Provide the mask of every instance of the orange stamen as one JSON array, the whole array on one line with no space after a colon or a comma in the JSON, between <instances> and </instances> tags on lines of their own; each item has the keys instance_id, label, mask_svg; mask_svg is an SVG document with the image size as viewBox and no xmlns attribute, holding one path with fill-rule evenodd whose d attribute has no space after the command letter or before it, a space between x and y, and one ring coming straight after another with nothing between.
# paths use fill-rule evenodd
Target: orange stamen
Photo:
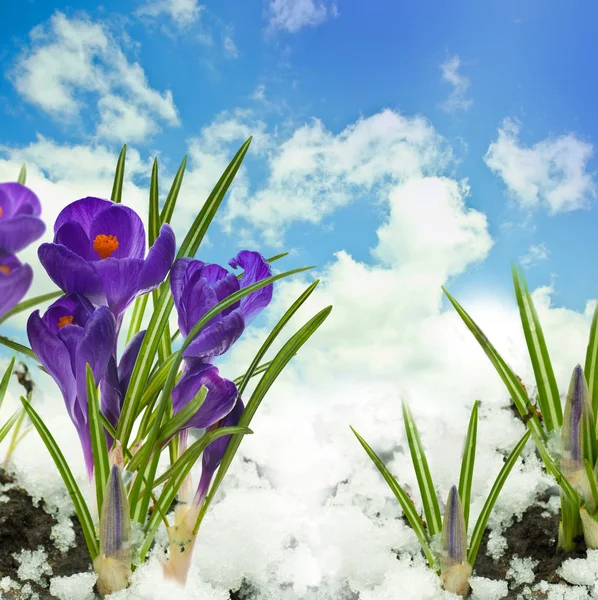
<instances>
[{"instance_id":1,"label":"orange stamen","mask_svg":"<svg viewBox=\"0 0 598 600\"><path fill-rule=\"evenodd\" d=\"M72 316L67 315L60 318L58 322L58 328L60 329L64 327L73 323L73 321L74 317Z\"/></svg>"},{"instance_id":2,"label":"orange stamen","mask_svg":"<svg viewBox=\"0 0 598 600\"><path fill-rule=\"evenodd\" d=\"M0 265L0 272L4 274L4 275L8 275L11 271L10 267L4 265Z\"/></svg>"},{"instance_id":3,"label":"orange stamen","mask_svg":"<svg viewBox=\"0 0 598 600\"><path fill-rule=\"evenodd\" d=\"M111 235L100 234L95 237L93 244L94 249L100 257L100 259L104 259L109 258L119 247L118 237Z\"/></svg>"},{"instance_id":4,"label":"orange stamen","mask_svg":"<svg viewBox=\"0 0 598 600\"><path fill-rule=\"evenodd\" d=\"M0 208L0 216L1 218L3 214L3 210L1 206Z\"/></svg>"}]
</instances>

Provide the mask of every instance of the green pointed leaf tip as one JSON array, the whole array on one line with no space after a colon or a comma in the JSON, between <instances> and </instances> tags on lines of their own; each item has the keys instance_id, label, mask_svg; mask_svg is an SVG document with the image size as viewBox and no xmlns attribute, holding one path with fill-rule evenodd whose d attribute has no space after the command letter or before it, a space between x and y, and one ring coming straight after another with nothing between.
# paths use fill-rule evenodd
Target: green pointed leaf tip
<instances>
[{"instance_id":1,"label":"green pointed leaf tip","mask_svg":"<svg viewBox=\"0 0 598 600\"><path fill-rule=\"evenodd\" d=\"M116 203L122 203L122 191L124 180L124 175L126 155L126 144L124 144L119 156L117 163L112 191L111 194L111 200Z\"/></svg>"},{"instance_id":2,"label":"green pointed leaf tip","mask_svg":"<svg viewBox=\"0 0 598 600\"><path fill-rule=\"evenodd\" d=\"M27 164L23 163L20 170L17 181L19 183L24 186L26 182L27 172L26 165Z\"/></svg>"},{"instance_id":3,"label":"green pointed leaf tip","mask_svg":"<svg viewBox=\"0 0 598 600\"><path fill-rule=\"evenodd\" d=\"M473 476L477 441L477 435L478 413L479 401L475 400L469 423L462 460L459 484L459 496L462 501L466 529L468 527Z\"/></svg>"}]
</instances>

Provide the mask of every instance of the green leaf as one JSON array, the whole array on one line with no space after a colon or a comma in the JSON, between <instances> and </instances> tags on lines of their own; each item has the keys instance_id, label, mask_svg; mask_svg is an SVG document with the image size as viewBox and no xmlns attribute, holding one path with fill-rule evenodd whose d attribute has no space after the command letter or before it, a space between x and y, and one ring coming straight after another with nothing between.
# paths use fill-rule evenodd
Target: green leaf
<instances>
[{"instance_id":1,"label":"green leaf","mask_svg":"<svg viewBox=\"0 0 598 600\"><path fill-rule=\"evenodd\" d=\"M549 432L562 425L562 410L558 388L540 322L530 293L522 271L512 264L512 275L523 329L538 388L538 400L546 429Z\"/></svg>"},{"instance_id":2,"label":"green leaf","mask_svg":"<svg viewBox=\"0 0 598 600\"><path fill-rule=\"evenodd\" d=\"M209 444L223 436L232 435L234 440L237 435L252 433L246 427L227 427L213 430L207 433L189 448L170 469L171 475L170 481L166 484L158 500L157 510L154 510L145 528L146 534L140 553L140 560L143 562L156 534L160 521L160 514L168 511L178 491L200 454Z\"/></svg>"},{"instance_id":3,"label":"green leaf","mask_svg":"<svg viewBox=\"0 0 598 600\"><path fill-rule=\"evenodd\" d=\"M176 174L160 215L160 220L161 224L170 223L182 184L187 162L187 156L185 156L182 161Z\"/></svg>"},{"instance_id":4,"label":"green leaf","mask_svg":"<svg viewBox=\"0 0 598 600\"><path fill-rule=\"evenodd\" d=\"M143 318L149 295L150 294L145 294L145 295L138 297L135 301L134 307L130 324L127 331L126 345L128 344L134 336L140 331Z\"/></svg>"},{"instance_id":5,"label":"green leaf","mask_svg":"<svg viewBox=\"0 0 598 600\"><path fill-rule=\"evenodd\" d=\"M121 203L122 199L122 191L124 179L125 162L126 154L126 144L124 144L119 156L117 163L112 191L111 196L111 200L116 203Z\"/></svg>"},{"instance_id":6,"label":"green leaf","mask_svg":"<svg viewBox=\"0 0 598 600\"><path fill-rule=\"evenodd\" d=\"M26 165L27 164L23 163L20 169L20 170L17 181L19 183L24 186L26 182L27 172Z\"/></svg>"},{"instance_id":7,"label":"green leaf","mask_svg":"<svg viewBox=\"0 0 598 600\"><path fill-rule=\"evenodd\" d=\"M64 294L62 291L57 291L32 298L24 301L18 304L0 318L0 324L1 324L13 316L29 309L33 307L59 297Z\"/></svg>"},{"instance_id":8,"label":"green leaf","mask_svg":"<svg viewBox=\"0 0 598 600\"><path fill-rule=\"evenodd\" d=\"M248 376L248 372L234 379L233 382L237 387L242 383L245 378L249 379L259 375L265 372L269 367L272 361L269 361L264 363L259 366Z\"/></svg>"},{"instance_id":9,"label":"green leaf","mask_svg":"<svg viewBox=\"0 0 598 600\"><path fill-rule=\"evenodd\" d=\"M21 410L16 410L13 414L3 425L0 429L0 444L6 436L10 431L21 415L23 411Z\"/></svg>"},{"instance_id":10,"label":"green leaf","mask_svg":"<svg viewBox=\"0 0 598 600\"><path fill-rule=\"evenodd\" d=\"M50 454L62 478L73 503L75 510L81 525L88 549L92 560L96 558L98 554L98 543L93 522L88 508L78 486L66 461L61 451L53 437L35 410L25 398L21 397L23 405L32 423L38 432Z\"/></svg>"},{"instance_id":11,"label":"green leaf","mask_svg":"<svg viewBox=\"0 0 598 600\"><path fill-rule=\"evenodd\" d=\"M478 416L479 401L475 400L469 423L462 459L458 492L463 508L466 531L468 527L471 498L471 492L476 452Z\"/></svg>"},{"instance_id":12,"label":"green leaf","mask_svg":"<svg viewBox=\"0 0 598 600\"><path fill-rule=\"evenodd\" d=\"M305 302L313 292L319 283L318 279L306 289L285 313L272 330L258 351L238 387L239 396L242 396L250 379L253 375L262 359L275 340L296 312Z\"/></svg>"},{"instance_id":13,"label":"green leaf","mask_svg":"<svg viewBox=\"0 0 598 600\"><path fill-rule=\"evenodd\" d=\"M391 490L399 502L408 521L415 533L419 541L430 568L435 568L435 560L430 545L430 540L428 535L412 501L381 460L374 451L362 437L357 432L352 426L351 429L388 484Z\"/></svg>"},{"instance_id":14,"label":"green leaf","mask_svg":"<svg viewBox=\"0 0 598 600\"><path fill-rule=\"evenodd\" d=\"M151 176L149 200L148 238L148 248L153 245L159 234L160 225L159 204L158 166L157 158L155 158L153 164Z\"/></svg>"},{"instance_id":15,"label":"green leaf","mask_svg":"<svg viewBox=\"0 0 598 600\"><path fill-rule=\"evenodd\" d=\"M12 349L38 362L38 360L34 352L28 347L3 336L0 336L0 344Z\"/></svg>"},{"instance_id":16,"label":"green leaf","mask_svg":"<svg viewBox=\"0 0 598 600\"><path fill-rule=\"evenodd\" d=\"M4 374L0 383L0 407L2 406L13 370L16 357L13 357L10 362L8 367Z\"/></svg>"},{"instance_id":17,"label":"green leaf","mask_svg":"<svg viewBox=\"0 0 598 600\"><path fill-rule=\"evenodd\" d=\"M94 468L95 483L98 514L102 514L103 499L110 471L106 440L100 416L101 414L99 404L98 391L91 368L88 363L86 366L86 383L88 407L88 413Z\"/></svg>"},{"instance_id":18,"label":"green leaf","mask_svg":"<svg viewBox=\"0 0 598 600\"><path fill-rule=\"evenodd\" d=\"M427 460L416 425L410 410L406 401L403 401L402 406L406 432L412 460L417 479L428 528L431 537L442 531L442 523L438 499L430 472Z\"/></svg>"},{"instance_id":19,"label":"green leaf","mask_svg":"<svg viewBox=\"0 0 598 600\"><path fill-rule=\"evenodd\" d=\"M194 397L182 410L177 413L168 421L164 424L160 430L158 437L161 443L162 443L169 439L179 431L183 425L185 425L197 412L204 402L209 389L203 385Z\"/></svg>"},{"instance_id":20,"label":"green leaf","mask_svg":"<svg viewBox=\"0 0 598 600\"><path fill-rule=\"evenodd\" d=\"M589 391L590 398L594 416L598 417L598 301L597 301L593 316L590 332L585 361L584 372Z\"/></svg>"},{"instance_id":21,"label":"green leaf","mask_svg":"<svg viewBox=\"0 0 598 600\"><path fill-rule=\"evenodd\" d=\"M139 400L146 383L163 333L167 325L170 314L174 305L167 282L162 288L159 300L151 318L135 364L128 389L123 404L121 415L118 426L118 438L123 445L127 445L136 418L139 413L138 406ZM179 250L177 257L193 257L197 251L202 240L238 170L250 144L250 137L239 150L221 177L202 208L185 238ZM168 198L164 209L168 204Z\"/></svg>"},{"instance_id":22,"label":"green leaf","mask_svg":"<svg viewBox=\"0 0 598 600\"><path fill-rule=\"evenodd\" d=\"M443 290L461 318L477 340L495 368L497 372L503 381L518 411L525 422L531 421L534 426L541 434L541 439L546 440L546 433L541 425L530 401L520 382L481 330L457 301L456 301L443 286Z\"/></svg>"},{"instance_id":23,"label":"green leaf","mask_svg":"<svg viewBox=\"0 0 598 600\"><path fill-rule=\"evenodd\" d=\"M162 388L168 376L169 371L176 357L176 352L170 355L155 371L151 376L147 386L141 398L139 408L142 409L148 405L152 399Z\"/></svg>"},{"instance_id":24,"label":"green leaf","mask_svg":"<svg viewBox=\"0 0 598 600\"><path fill-rule=\"evenodd\" d=\"M287 364L327 318L332 310L332 306L328 306L315 315L288 340L279 351L262 377L256 387L240 418L238 425L248 427L263 398ZM194 530L196 534L202 520L237 451L242 439L242 435L233 437L228 444L220 466L199 514Z\"/></svg>"},{"instance_id":25,"label":"green leaf","mask_svg":"<svg viewBox=\"0 0 598 600\"><path fill-rule=\"evenodd\" d=\"M531 433L527 431L512 451L505 462L498 475L493 485L476 523L473 531L468 554L468 560L469 564L474 565L482 538L489 518L498 497L507 478L515 464L527 442Z\"/></svg>"},{"instance_id":26,"label":"green leaf","mask_svg":"<svg viewBox=\"0 0 598 600\"><path fill-rule=\"evenodd\" d=\"M593 469L591 465L587 459L584 459L584 465L586 473L589 483L593 501L594 502L594 506L598 506L598 487Z\"/></svg>"}]
</instances>

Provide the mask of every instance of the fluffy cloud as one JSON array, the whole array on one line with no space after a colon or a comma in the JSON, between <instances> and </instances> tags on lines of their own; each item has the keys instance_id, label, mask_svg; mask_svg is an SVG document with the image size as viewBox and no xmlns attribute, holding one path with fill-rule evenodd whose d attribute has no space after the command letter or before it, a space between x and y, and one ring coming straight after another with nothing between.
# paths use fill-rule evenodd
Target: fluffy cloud
<instances>
[{"instance_id":1,"label":"fluffy cloud","mask_svg":"<svg viewBox=\"0 0 598 600\"><path fill-rule=\"evenodd\" d=\"M448 98L440 107L448 113L454 113L460 110L466 111L473 105L473 100L466 97L470 86L470 82L469 78L459 72L461 65L460 58L456 55L443 62L440 66L442 73L442 80L450 84L453 88Z\"/></svg>"},{"instance_id":2,"label":"fluffy cloud","mask_svg":"<svg viewBox=\"0 0 598 600\"><path fill-rule=\"evenodd\" d=\"M198 3L198 0L147 0L140 8L137 12L138 15L154 18L162 17L164 15L169 17L177 27L182 28L187 27L197 22L204 7Z\"/></svg>"},{"instance_id":3,"label":"fluffy cloud","mask_svg":"<svg viewBox=\"0 0 598 600\"><path fill-rule=\"evenodd\" d=\"M334 3L329 5L324 2L320 2L316 0L270 0L268 8L269 25L271 29L281 29L290 32L295 32L307 26L318 26L329 18L338 16L338 11Z\"/></svg>"},{"instance_id":4,"label":"fluffy cloud","mask_svg":"<svg viewBox=\"0 0 598 600\"><path fill-rule=\"evenodd\" d=\"M519 258L519 262L524 266L531 266L538 262L538 261L547 260L549 255L549 251L546 247L545 242L537 245L531 245L528 249L527 253L520 257Z\"/></svg>"},{"instance_id":5,"label":"fluffy cloud","mask_svg":"<svg viewBox=\"0 0 598 600\"><path fill-rule=\"evenodd\" d=\"M587 172L587 164L593 153L593 146L571 133L554 138L543 140L527 148L519 139L521 124L513 119L506 119L498 131L498 139L490 144L484 159L488 167L503 180L510 194L523 209L546 207L551 214L570 211L586 207L596 194L596 186L591 174Z\"/></svg>"},{"instance_id":6,"label":"fluffy cloud","mask_svg":"<svg viewBox=\"0 0 598 600\"><path fill-rule=\"evenodd\" d=\"M151 87L141 66L128 60L118 42L104 24L92 21L84 16L69 18L58 11L48 22L33 29L30 34L30 46L19 56L10 76L17 90L25 100L35 105L55 119L71 121L79 119L86 108L95 104L99 118L96 124L98 137L110 141L140 142L158 130L160 121L172 126L180 124L171 91L160 93Z\"/></svg>"}]
</instances>

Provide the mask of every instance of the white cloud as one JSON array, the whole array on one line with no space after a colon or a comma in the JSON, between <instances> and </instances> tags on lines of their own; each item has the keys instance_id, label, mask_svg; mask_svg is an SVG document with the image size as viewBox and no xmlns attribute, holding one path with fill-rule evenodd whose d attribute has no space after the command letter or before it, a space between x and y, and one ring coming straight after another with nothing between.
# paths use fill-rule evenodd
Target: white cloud
<instances>
[{"instance_id":1,"label":"white cloud","mask_svg":"<svg viewBox=\"0 0 598 600\"><path fill-rule=\"evenodd\" d=\"M338 16L338 11L334 3L330 4L316 0L270 0L268 9L269 15L269 26L273 29L281 29L291 32L295 32L307 26L315 26L319 25L328 19Z\"/></svg>"},{"instance_id":2,"label":"white cloud","mask_svg":"<svg viewBox=\"0 0 598 600\"><path fill-rule=\"evenodd\" d=\"M442 80L449 83L453 88L447 100L440 107L447 112L454 113L460 110L466 111L473 105L473 100L466 97L470 86L470 82L469 78L459 72L461 66L461 62L459 56L455 55L444 62L440 67L442 71Z\"/></svg>"},{"instance_id":3,"label":"white cloud","mask_svg":"<svg viewBox=\"0 0 598 600\"><path fill-rule=\"evenodd\" d=\"M160 93L151 87L143 69L139 64L128 60L119 44L104 24L94 22L84 16L69 18L57 11L48 22L31 30L31 45L19 56L10 76L17 90L23 98L56 119L71 122L80 118L87 109L99 112L96 134L109 141L134 142L142 141L158 130L160 121L172 126L180 124L171 91Z\"/></svg>"},{"instance_id":4,"label":"white cloud","mask_svg":"<svg viewBox=\"0 0 598 600\"><path fill-rule=\"evenodd\" d=\"M147 0L137 12L138 15L156 18L166 15L171 19L177 27L184 28L196 23L205 7L199 4L197 0Z\"/></svg>"},{"instance_id":5,"label":"white cloud","mask_svg":"<svg viewBox=\"0 0 598 600\"><path fill-rule=\"evenodd\" d=\"M362 118L336 135L327 130L321 121L315 120L293 131L289 138L272 147L268 155L269 175L264 186L252 194L230 199L224 217L225 224L232 229L233 221L242 220L263 233L266 243L273 245L282 245L284 232L294 222L317 223L336 210L366 195L377 197L388 192L387 188L424 175L433 170L439 171L449 163L452 157L451 149L426 120L419 117L408 118L390 110L386 110L367 118Z\"/></svg>"},{"instance_id":6,"label":"white cloud","mask_svg":"<svg viewBox=\"0 0 598 600\"><path fill-rule=\"evenodd\" d=\"M249 98L252 100L261 102L265 102L266 100L266 94L265 92L266 88L265 84L258 84L255 89L252 93Z\"/></svg>"},{"instance_id":7,"label":"white cloud","mask_svg":"<svg viewBox=\"0 0 598 600\"><path fill-rule=\"evenodd\" d=\"M240 56L232 35L232 31L229 27L223 38L223 48L225 57L231 59L236 59Z\"/></svg>"},{"instance_id":8,"label":"white cloud","mask_svg":"<svg viewBox=\"0 0 598 600\"><path fill-rule=\"evenodd\" d=\"M545 242L537 245L531 245L528 249L527 253L520 257L519 258L520 263L524 266L531 266L538 262L538 261L547 260L549 255L549 251L546 247Z\"/></svg>"},{"instance_id":9,"label":"white cloud","mask_svg":"<svg viewBox=\"0 0 598 600\"><path fill-rule=\"evenodd\" d=\"M521 126L519 122L513 119L506 119L498 131L498 139L490 144L484 159L488 167L503 180L509 192L523 209L546 207L551 214L570 211L586 207L596 194L596 187L591 174L587 172L587 164L593 153L593 146L578 137L573 133L543 140L530 147L521 143L519 136Z\"/></svg>"}]
</instances>

